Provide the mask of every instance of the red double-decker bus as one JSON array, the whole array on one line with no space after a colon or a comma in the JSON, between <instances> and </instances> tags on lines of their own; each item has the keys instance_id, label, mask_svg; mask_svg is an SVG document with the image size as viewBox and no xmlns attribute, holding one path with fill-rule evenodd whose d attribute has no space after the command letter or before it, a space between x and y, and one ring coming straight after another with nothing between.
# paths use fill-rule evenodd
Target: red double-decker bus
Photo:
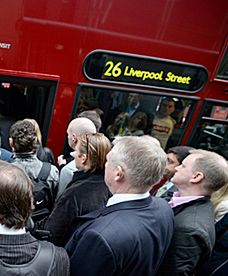
<instances>
[{"instance_id":1,"label":"red double-decker bus","mask_svg":"<svg viewBox=\"0 0 228 276\"><path fill-rule=\"evenodd\" d=\"M69 121L82 111L94 109L100 112L103 124L101 131L107 134L107 129L114 124L115 120L128 114L128 121L132 117L129 111L129 104L134 97L136 104L133 111L138 111L142 117L146 118L140 133L151 134L154 117L161 107L164 99L171 98L175 104L175 111L170 115L175 123L164 144L166 148L175 145L185 144L214 150L228 157L228 133L227 129L228 105L228 37L228 2L224 0L193 1L163 0L159 1L95 0L84 1L80 0L23 0L11 1L1 0L0 8L0 129L5 123L24 118L35 118L40 125L43 136L43 143L48 145L57 156L62 152L66 143L66 131ZM165 126L157 126L157 132L169 133ZM9 145L1 139L3 148ZM118 134L123 134L123 126Z\"/></svg>"}]
</instances>

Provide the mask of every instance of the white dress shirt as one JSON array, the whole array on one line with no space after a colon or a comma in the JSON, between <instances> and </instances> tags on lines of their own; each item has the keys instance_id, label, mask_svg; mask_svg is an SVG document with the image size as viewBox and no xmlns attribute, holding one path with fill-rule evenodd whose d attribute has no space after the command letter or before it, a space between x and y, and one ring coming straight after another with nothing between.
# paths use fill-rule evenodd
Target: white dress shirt
<instances>
[{"instance_id":1,"label":"white dress shirt","mask_svg":"<svg viewBox=\"0 0 228 276\"><path fill-rule=\"evenodd\" d=\"M110 198L109 199L106 205L106 207L122 202L130 201L134 200L138 200L146 198L150 196L150 194L151 193L147 192L143 194L115 194Z\"/></svg>"}]
</instances>

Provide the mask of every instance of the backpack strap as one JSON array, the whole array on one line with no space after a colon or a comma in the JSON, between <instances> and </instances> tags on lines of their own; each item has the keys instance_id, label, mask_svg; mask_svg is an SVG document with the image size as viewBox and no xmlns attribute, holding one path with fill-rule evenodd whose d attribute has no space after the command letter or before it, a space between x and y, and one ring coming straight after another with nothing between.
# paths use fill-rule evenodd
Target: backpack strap
<instances>
[{"instance_id":1,"label":"backpack strap","mask_svg":"<svg viewBox=\"0 0 228 276\"><path fill-rule=\"evenodd\" d=\"M40 180L46 181L50 173L51 169L51 164L46 162L41 162L43 163L40 171L38 176L37 177L38 179L42 179Z\"/></svg>"},{"instance_id":2,"label":"backpack strap","mask_svg":"<svg viewBox=\"0 0 228 276\"><path fill-rule=\"evenodd\" d=\"M51 273L52 268L54 261L55 254L55 250L56 250L54 245L50 243L42 241L39 241L38 249L37 252L34 257L30 262L24 264L16 265L8 264L0 260L0 275L37 275L44 276L42 275L49 276Z\"/></svg>"},{"instance_id":3,"label":"backpack strap","mask_svg":"<svg viewBox=\"0 0 228 276\"><path fill-rule=\"evenodd\" d=\"M37 273L38 271L38 275L50 275L52 266L54 261L55 251L55 246L52 244L45 241L41 242L40 240L39 242L39 246L38 251L36 255L36 259L33 262L30 269Z\"/></svg>"}]
</instances>

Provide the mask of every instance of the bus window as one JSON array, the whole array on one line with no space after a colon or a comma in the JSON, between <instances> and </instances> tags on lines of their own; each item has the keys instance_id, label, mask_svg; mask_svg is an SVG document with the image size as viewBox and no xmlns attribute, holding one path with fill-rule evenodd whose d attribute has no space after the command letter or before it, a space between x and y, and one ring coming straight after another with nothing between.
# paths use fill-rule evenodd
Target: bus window
<instances>
[{"instance_id":1,"label":"bus window","mask_svg":"<svg viewBox=\"0 0 228 276\"><path fill-rule=\"evenodd\" d=\"M19 78L13 77L4 76L0 76L0 126L1 144L0 146L11 151L8 140L9 134L9 130L12 124L18 120L26 118L31 118L35 119L38 123L42 132L43 143L46 144L47 134L49 127L54 99L56 83L51 81L44 81L32 79Z\"/></svg>"},{"instance_id":2,"label":"bus window","mask_svg":"<svg viewBox=\"0 0 228 276\"><path fill-rule=\"evenodd\" d=\"M218 71L216 77L218 79L224 80L228 80L228 48L227 48L221 63Z\"/></svg>"},{"instance_id":3,"label":"bus window","mask_svg":"<svg viewBox=\"0 0 228 276\"><path fill-rule=\"evenodd\" d=\"M156 94L141 93L141 91L122 90L120 89L116 90L112 88L101 88L86 86L79 86L79 87L72 114L72 118L76 117L82 112L86 110L95 110L101 115L102 125L101 131L107 135L112 141L116 136L137 135L135 136L150 135L158 139L164 149L180 144L182 138L191 116L194 104L193 100L177 97L163 96Z\"/></svg>"},{"instance_id":4,"label":"bus window","mask_svg":"<svg viewBox=\"0 0 228 276\"><path fill-rule=\"evenodd\" d=\"M228 160L228 108L227 104L223 103L219 104L218 102L205 101L203 108L202 107L203 112L201 116L200 122L195 130L194 134L191 138L191 144L197 148L199 148L214 151L222 155Z\"/></svg>"}]
</instances>

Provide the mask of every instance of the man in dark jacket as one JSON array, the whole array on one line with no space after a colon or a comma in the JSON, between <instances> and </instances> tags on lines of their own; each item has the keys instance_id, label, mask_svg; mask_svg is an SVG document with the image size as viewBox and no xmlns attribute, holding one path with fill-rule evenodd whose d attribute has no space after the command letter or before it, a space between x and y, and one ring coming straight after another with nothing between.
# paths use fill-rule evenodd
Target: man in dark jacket
<instances>
[{"instance_id":1,"label":"man in dark jacket","mask_svg":"<svg viewBox=\"0 0 228 276\"><path fill-rule=\"evenodd\" d=\"M32 184L29 178L22 169L14 165L0 160L0 261L0 275L38 275L42 276L47 275L60 276L65 275L65 276L69 275L69 259L64 249L56 247L52 244L45 241L38 241L28 232L26 232L25 227L32 210L33 201L32 190Z\"/></svg>"},{"instance_id":2,"label":"man in dark jacket","mask_svg":"<svg viewBox=\"0 0 228 276\"><path fill-rule=\"evenodd\" d=\"M176 172L172 180L175 186L178 188L179 192L175 192L169 203L173 209L175 217L175 223L174 236L168 253L160 269L160 275L193 275L202 264L211 254L215 241L214 216L214 211L210 199L210 194L228 183L228 165L225 159L216 153L202 150L194 150L185 158L180 166L176 167Z\"/></svg>"},{"instance_id":3,"label":"man in dark jacket","mask_svg":"<svg viewBox=\"0 0 228 276\"><path fill-rule=\"evenodd\" d=\"M159 181L163 174L166 162L166 155L162 148L151 139L143 137L123 137L118 139L111 151L107 156L107 161L105 167L105 181L110 190L113 195L108 201L106 207L98 211L81 217L80 223L66 247L70 257L71 265L71 274L81 276L89 275L90 276L110 275L153 276L156 272L170 243L173 230L173 216L172 211L165 200L158 198L150 197L149 191L153 185Z\"/></svg>"}]
</instances>

